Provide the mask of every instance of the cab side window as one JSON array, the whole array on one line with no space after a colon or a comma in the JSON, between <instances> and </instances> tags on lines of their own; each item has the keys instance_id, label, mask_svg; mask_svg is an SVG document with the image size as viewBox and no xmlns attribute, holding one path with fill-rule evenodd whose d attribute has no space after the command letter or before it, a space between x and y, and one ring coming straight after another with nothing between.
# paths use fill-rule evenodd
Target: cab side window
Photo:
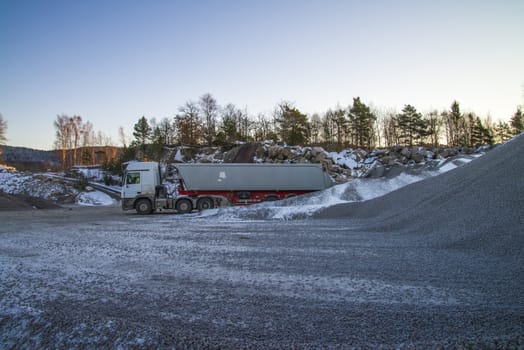
<instances>
[{"instance_id":1,"label":"cab side window","mask_svg":"<svg viewBox=\"0 0 524 350\"><path fill-rule=\"evenodd\" d=\"M140 173L138 172L132 172L127 174L126 183L127 184L140 184Z\"/></svg>"}]
</instances>

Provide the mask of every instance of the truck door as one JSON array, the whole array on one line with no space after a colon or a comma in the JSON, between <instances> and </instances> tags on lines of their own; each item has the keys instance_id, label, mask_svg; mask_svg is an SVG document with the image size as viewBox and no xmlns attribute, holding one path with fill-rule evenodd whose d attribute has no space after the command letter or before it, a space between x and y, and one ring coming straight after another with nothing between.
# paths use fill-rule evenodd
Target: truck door
<instances>
[{"instance_id":1,"label":"truck door","mask_svg":"<svg viewBox=\"0 0 524 350\"><path fill-rule=\"evenodd\" d=\"M123 198L134 198L141 194L142 192L141 173L138 171L131 171L126 174L125 183L124 188L123 186L124 194Z\"/></svg>"}]
</instances>

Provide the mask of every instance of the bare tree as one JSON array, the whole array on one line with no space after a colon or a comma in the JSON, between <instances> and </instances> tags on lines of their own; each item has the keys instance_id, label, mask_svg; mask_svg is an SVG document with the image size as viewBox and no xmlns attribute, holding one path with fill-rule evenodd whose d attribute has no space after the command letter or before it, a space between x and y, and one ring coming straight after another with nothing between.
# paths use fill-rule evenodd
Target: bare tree
<instances>
[{"instance_id":1,"label":"bare tree","mask_svg":"<svg viewBox=\"0 0 524 350\"><path fill-rule=\"evenodd\" d=\"M320 141L322 126L322 120L320 116L316 113L311 116L310 120L311 130L311 143L316 144L318 144Z\"/></svg>"},{"instance_id":2,"label":"bare tree","mask_svg":"<svg viewBox=\"0 0 524 350\"><path fill-rule=\"evenodd\" d=\"M6 133L7 127L7 123L3 118L3 116L0 112L0 159L1 159L3 151L1 146L7 142L7 139L5 135Z\"/></svg>"},{"instance_id":3,"label":"bare tree","mask_svg":"<svg viewBox=\"0 0 524 350\"><path fill-rule=\"evenodd\" d=\"M82 146L84 147L88 147L93 145L94 141L94 135L93 126L91 122L87 121L82 126L81 137L82 135Z\"/></svg>"},{"instance_id":4,"label":"bare tree","mask_svg":"<svg viewBox=\"0 0 524 350\"><path fill-rule=\"evenodd\" d=\"M348 120L346 117L346 111L338 105L334 111L328 111L328 113L332 113L331 119L334 124L336 137L337 149L339 152L343 147L344 141L346 138L346 134L348 130Z\"/></svg>"},{"instance_id":5,"label":"bare tree","mask_svg":"<svg viewBox=\"0 0 524 350\"><path fill-rule=\"evenodd\" d=\"M376 135L375 136L378 148L382 148L383 133L384 135L383 129L384 125L383 118L384 120L386 114L384 110L380 108L373 106L372 105L371 109L377 118L376 118L374 127Z\"/></svg>"},{"instance_id":6,"label":"bare tree","mask_svg":"<svg viewBox=\"0 0 524 350\"><path fill-rule=\"evenodd\" d=\"M216 137L216 130L217 118L219 107L215 98L211 94L207 93L200 97L199 103L203 119L203 126L202 130L203 136L208 146L211 146L213 142Z\"/></svg>"},{"instance_id":7,"label":"bare tree","mask_svg":"<svg viewBox=\"0 0 524 350\"><path fill-rule=\"evenodd\" d=\"M322 133L324 142L328 144L332 144L334 141L335 130L334 115L333 111L330 108L324 115L322 119Z\"/></svg>"},{"instance_id":8,"label":"bare tree","mask_svg":"<svg viewBox=\"0 0 524 350\"><path fill-rule=\"evenodd\" d=\"M239 110L237 123L239 132L240 134L240 139L243 141L249 141L252 135L251 131L253 130L253 124L246 109L243 110Z\"/></svg>"},{"instance_id":9,"label":"bare tree","mask_svg":"<svg viewBox=\"0 0 524 350\"><path fill-rule=\"evenodd\" d=\"M127 145L126 144L126 136L124 130L124 129L121 125L118 130L120 142L121 143L123 148L125 149Z\"/></svg>"},{"instance_id":10,"label":"bare tree","mask_svg":"<svg viewBox=\"0 0 524 350\"><path fill-rule=\"evenodd\" d=\"M2 114L0 114L0 145L5 144L7 141L6 135L7 125L7 121L5 121Z\"/></svg>"},{"instance_id":11,"label":"bare tree","mask_svg":"<svg viewBox=\"0 0 524 350\"><path fill-rule=\"evenodd\" d=\"M71 125L69 121L70 117L65 114L61 114L63 115L58 115L54 122L54 126L56 130L56 142L55 140L56 149L61 150L62 156L62 165L65 170L68 166L67 161L67 154L68 146L70 146L71 134Z\"/></svg>"},{"instance_id":12,"label":"bare tree","mask_svg":"<svg viewBox=\"0 0 524 350\"><path fill-rule=\"evenodd\" d=\"M173 122L168 118L163 118L160 122L158 127L159 127L163 134L165 139L165 144L167 145L171 145L175 144L176 140L175 129Z\"/></svg>"},{"instance_id":13,"label":"bare tree","mask_svg":"<svg viewBox=\"0 0 524 350\"><path fill-rule=\"evenodd\" d=\"M94 135L93 126L91 122L87 121L82 125L81 132L81 142L83 149L81 157L82 164L93 164L95 159L95 155L93 146L94 140Z\"/></svg>"},{"instance_id":14,"label":"bare tree","mask_svg":"<svg viewBox=\"0 0 524 350\"><path fill-rule=\"evenodd\" d=\"M430 112L425 115L425 120L427 121L428 129L428 135L430 143L434 147L438 147L440 139L441 129L442 129L443 121L440 114L435 110Z\"/></svg>"},{"instance_id":15,"label":"bare tree","mask_svg":"<svg viewBox=\"0 0 524 350\"><path fill-rule=\"evenodd\" d=\"M151 145L150 150L154 158L159 159L165 154L165 145L173 145L175 142L175 130L172 123L170 119L164 118L158 122L154 119L151 120L151 125L152 131L150 141L151 139Z\"/></svg>"},{"instance_id":16,"label":"bare tree","mask_svg":"<svg viewBox=\"0 0 524 350\"><path fill-rule=\"evenodd\" d=\"M82 117L77 115L72 116L74 117L69 118L70 127L72 140L73 152L73 165L77 165L77 157L78 145L79 145L82 128Z\"/></svg>"},{"instance_id":17,"label":"bare tree","mask_svg":"<svg viewBox=\"0 0 524 350\"><path fill-rule=\"evenodd\" d=\"M391 147L399 144L399 131L395 119L397 114L397 110L391 109L386 111L382 119L383 129L384 138L386 147Z\"/></svg>"},{"instance_id":18,"label":"bare tree","mask_svg":"<svg viewBox=\"0 0 524 350\"><path fill-rule=\"evenodd\" d=\"M185 105L179 108L180 114L177 114L175 118L175 123L177 131L177 136L178 142L182 144L198 145L202 137L202 123L198 107L196 103L191 101L187 101Z\"/></svg>"},{"instance_id":19,"label":"bare tree","mask_svg":"<svg viewBox=\"0 0 524 350\"><path fill-rule=\"evenodd\" d=\"M273 124L271 120L267 118L267 116L263 114L259 114L255 122L253 122L254 132L253 136L255 141L262 141L276 138L275 137L273 128Z\"/></svg>"}]
</instances>

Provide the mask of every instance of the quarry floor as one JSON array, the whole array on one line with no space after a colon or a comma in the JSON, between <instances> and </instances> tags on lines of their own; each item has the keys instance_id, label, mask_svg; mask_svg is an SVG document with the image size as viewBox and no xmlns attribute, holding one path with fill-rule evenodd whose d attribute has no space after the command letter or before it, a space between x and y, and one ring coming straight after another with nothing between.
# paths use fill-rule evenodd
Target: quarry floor
<instances>
[{"instance_id":1,"label":"quarry floor","mask_svg":"<svg viewBox=\"0 0 524 350\"><path fill-rule=\"evenodd\" d=\"M480 251L459 249L445 243L428 243L412 232L372 230L365 220L355 221L340 219L280 221L276 220L227 221L216 217L198 218L194 216L168 215L141 216L121 211L117 205L108 207L79 207L39 210L0 211L0 348L276 348L468 348L522 348L524 344L524 281L521 256L487 255Z\"/></svg>"}]
</instances>

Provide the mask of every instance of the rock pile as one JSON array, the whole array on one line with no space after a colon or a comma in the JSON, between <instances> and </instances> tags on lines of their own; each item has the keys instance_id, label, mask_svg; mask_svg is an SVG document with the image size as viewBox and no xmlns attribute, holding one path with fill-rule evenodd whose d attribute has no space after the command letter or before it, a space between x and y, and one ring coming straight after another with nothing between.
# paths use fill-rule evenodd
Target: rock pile
<instances>
[{"instance_id":1,"label":"rock pile","mask_svg":"<svg viewBox=\"0 0 524 350\"><path fill-rule=\"evenodd\" d=\"M352 178L392 176L406 168L418 168L431 165L446 159L457 156L474 154L488 151L491 147L471 148L462 147L448 148L405 147L394 147L390 149L376 149L369 152L362 149L347 149L340 152L327 152L321 147L308 147L280 145L270 142L248 143L226 148L208 147L201 148L187 147L180 147L173 149L168 161L212 163L313 163L324 164L330 173L337 182L344 182Z\"/></svg>"}]
</instances>

